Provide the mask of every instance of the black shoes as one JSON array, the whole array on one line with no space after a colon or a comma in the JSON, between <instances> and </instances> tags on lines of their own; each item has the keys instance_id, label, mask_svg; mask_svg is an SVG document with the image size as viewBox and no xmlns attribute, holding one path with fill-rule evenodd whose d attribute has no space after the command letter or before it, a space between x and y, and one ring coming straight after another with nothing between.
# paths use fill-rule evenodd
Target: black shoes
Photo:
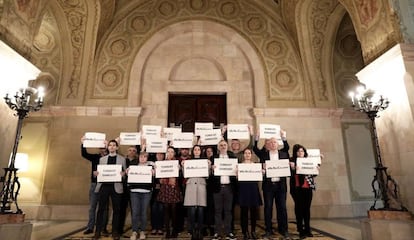
<instances>
[{"instance_id":1,"label":"black shoes","mask_svg":"<svg viewBox=\"0 0 414 240\"><path fill-rule=\"evenodd\" d=\"M299 237L300 235L300 239L305 239L307 237L313 237L313 234L310 232L300 232Z\"/></svg>"},{"instance_id":2,"label":"black shoes","mask_svg":"<svg viewBox=\"0 0 414 240\"><path fill-rule=\"evenodd\" d=\"M263 238L271 238L272 234L273 235L275 234L271 231L266 231L265 234L262 235Z\"/></svg>"},{"instance_id":3,"label":"black shoes","mask_svg":"<svg viewBox=\"0 0 414 240\"><path fill-rule=\"evenodd\" d=\"M86 235L86 234L90 234L94 232L94 231L90 229L87 229L82 233Z\"/></svg>"},{"instance_id":4,"label":"black shoes","mask_svg":"<svg viewBox=\"0 0 414 240\"><path fill-rule=\"evenodd\" d=\"M243 233L243 240L249 240L250 238L250 236L248 232L244 232L246 233Z\"/></svg>"}]
</instances>

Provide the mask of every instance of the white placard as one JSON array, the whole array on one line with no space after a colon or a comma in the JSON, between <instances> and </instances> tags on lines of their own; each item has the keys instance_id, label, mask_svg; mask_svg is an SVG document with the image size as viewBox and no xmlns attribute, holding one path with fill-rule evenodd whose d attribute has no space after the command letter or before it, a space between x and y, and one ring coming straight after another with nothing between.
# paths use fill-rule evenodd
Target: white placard
<instances>
[{"instance_id":1,"label":"white placard","mask_svg":"<svg viewBox=\"0 0 414 240\"><path fill-rule=\"evenodd\" d=\"M157 138L161 137L161 126L155 125L143 125L142 128L142 136L145 138L155 137Z\"/></svg>"},{"instance_id":2,"label":"white placard","mask_svg":"<svg viewBox=\"0 0 414 240\"><path fill-rule=\"evenodd\" d=\"M214 161L214 167L215 165L214 171L214 175L217 176L235 176L237 172L236 172L238 160L237 158L215 158Z\"/></svg>"},{"instance_id":3,"label":"white placard","mask_svg":"<svg viewBox=\"0 0 414 240\"><path fill-rule=\"evenodd\" d=\"M88 148L105 148L106 146L105 147L106 134L102 133L92 132L87 132L84 134L83 147Z\"/></svg>"},{"instance_id":4,"label":"white placard","mask_svg":"<svg viewBox=\"0 0 414 240\"><path fill-rule=\"evenodd\" d=\"M127 182L130 183L152 183L152 166L147 166L131 165L129 168L128 174L128 178Z\"/></svg>"},{"instance_id":5,"label":"white placard","mask_svg":"<svg viewBox=\"0 0 414 240\"><path fill-rule=\"evenodd\" d=\"M121 132L120 135L120 145L141 145L141 133L139 132Z\"/></svg>"},{"instance_id":6,"label":"white placard","mask_svg":"<svg viewBox=\"0 0 414 240\"><path fill-rule=\"evenodd\" d=\"M199 177L209 177L208 160L206 159L191 159L189 160L185 160L184 163L184 178Z\"/></svg>"},{"instance_id":7,"label":"white placard","mask_svg":"<svg viewBox=\"0 0 414 240\"><path fill-rule=\"evenodd\" d=\"M193 146L193 140L194 136L192 132L183 132L181 133L177 133L173 135L172 143L175 149L176 148L192 148Z\"/></svg>"},{"instance_id":8,"label":"white placard","mask_svg":"<svg viewBox=\"0 0 414 240\"><path fill-rule=\"evenodd\" d=\"M178 160L166 160L162 161L156 161L155 164L155 172L156 178L161 178L178 177L179 169L179 165Z\"/></svg>"},{"instance_id":9,"label":"white placard","mask_svg":"<svg viewBox=\"0 0 414 240\"><path fill-rule=\"evenodd\" d=\"M182 131L181 127L179 128L163 128L163 132L165 137L170 141L174 140L173 139L173 135L176 134L181 133Z\"/></svg>"},{"instance_id":10,"label":"white placard","mask_svg":"<svg viewBox=\"0 0 414 240\"><path fill-rule=\"evenodd\" d=\"M222 138L221 131L220 129L214 129L210 130L202 131L200 133L200 145L204 146L207 145L217 145Z\"/></svg>"},{"instance_id":11,"label":"white placard","mask_svg":"<svg viewBox=\"0 0 414 240\"><path fill-rule=\"evenodd\" d=\"M122 174L121 176L122 169L122 165L118 165L110 164L108 165L104 164L100 164L98 165L97 166L98 175L97 178L97 182L121 182L122 180Z\"/></svg>"},{"instance_id":12,"label":"white placard","mask_svg":"<svg viewBox=\"0 0 414 240\"><path fill-rule=\"evenodd\" d=\"M269 160L265 161L266 173L266 177L269 178L273 178L291 176L290 169L289 159L280 159L278 160Z\"/></svg>"},{"instance_id":13,"label":"white placard","mask_svg":"<svg viewBox=\"0 0 414 240\"><path fill-rule=\"evenodd\" d=\"M297 162L296 167L297 168L296 172L297 174L312 175L319 175L318 164L317 159L315 158L311 158L307 157L309 158L297 158Z\"/></svg>"},{"instance_id":14,"label":"white placard","mask_svg":"<svg viewBox=\"0 0 414 240\"><path fill-rule=\"evenodd\" d=\"M227 138L230 139L241 139L239 140L246 139L250 139L250 131L248 125L249 124L228 124L227 127Z\"/></svg>"},{"instance_id":15,"label":"white placard","mask_svg":"<svg viewBox=\"0 0 414 240\"><path fill-rule=\"evenodd\" d=\"M260 138L263 139L268 139L272 138L281 139L280 132L280 125L268 124L260 124L259 126L260 134Z\"/></svg>"},{"instance_id":16,"label":"white placard","mask_svg":"<svg viewBox=\"0 0 414 240\"><path fill-rule=\"evenodd\" d=\"M262 164L260 163L239 163L237 167L238 173L238 181L262 181L263 179Z\"/></svg>"},{"instance_id":17,"label":"white placard","mask_svg":"<svg viewBox=\"0 0 414 240\"><path fill-rule=\"evenodd\" d=\"M200 136L200 134L204 131L212 130L214 126L212 122L206 123L197 122L195 123L194 134L196 136Z\"/></svg>"},{"instance_id":18,"label":"white placard","mask_svg":"<svg viewBox=\"0 0 414 240\"><path fill-rule=\"evenodd\" d=\"M308 157L309 158L314 158L318 160L315 160L319 163L317 164L321 164L321 158L320 149L307 149Z\"/></svg>"},{"instance_id":19,"label":"white placard","mask_svg":"<svg viewBox=\"0 0 414 240\"><path fill-rule=\"evenodd\" d=\"M157 137L159 138L153 137L151 137L146 139L146 152L151 153L165 153L167 150L167 138L163 138Z\"/></svg>"}]
</instances>

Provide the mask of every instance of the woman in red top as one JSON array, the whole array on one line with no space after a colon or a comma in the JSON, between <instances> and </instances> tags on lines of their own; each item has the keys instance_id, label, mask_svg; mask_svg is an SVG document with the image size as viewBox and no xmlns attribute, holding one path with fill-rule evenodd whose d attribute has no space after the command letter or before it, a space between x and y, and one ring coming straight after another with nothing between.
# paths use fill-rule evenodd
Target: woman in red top
<instances>
[{"instance_id":1,"label":"woman in red top","mask_svg":"<svg viewBox=\"0 0 414 240\"><path fill-rule=\"evenodd\" d=\"M297 229L300 235L300 238L303 239L307 237L313 237L310 227L310 211L313 194L313 189L315 191L314 176L310 175L296 174L296 164L297 158L306 158L308 155L305 147L296 143L293 147L292 159L291 157L290 162L291 169L290 186L290 193L294 201L295 206L295 210Z\"/></svg>"}]
</instances>

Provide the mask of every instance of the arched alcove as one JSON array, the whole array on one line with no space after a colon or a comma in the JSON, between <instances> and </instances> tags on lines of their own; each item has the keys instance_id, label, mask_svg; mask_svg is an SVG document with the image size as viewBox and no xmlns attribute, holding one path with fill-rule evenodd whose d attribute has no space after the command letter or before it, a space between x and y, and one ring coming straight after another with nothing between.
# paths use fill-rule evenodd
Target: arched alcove
<instances>
[{"instance_id":1,"label":"arched alcove","mask_svg":"<svg viewBox=\"0 0 414 240\"><path fill-rule=\"evenodd\" d=\"M248 111L259 102L265 102L265 82L264 71L257 54L249 43L239 34L232 29L223 25L209 21L192 20L173 24L157 32L145 43L136 56L131 69L128 99L128 104L144 107L144 111L141 120L143 124L147 123L165 125L167 119L168 93L209 94L227 94L228 122L252 122Z\"/></svg>"}]
</instances>

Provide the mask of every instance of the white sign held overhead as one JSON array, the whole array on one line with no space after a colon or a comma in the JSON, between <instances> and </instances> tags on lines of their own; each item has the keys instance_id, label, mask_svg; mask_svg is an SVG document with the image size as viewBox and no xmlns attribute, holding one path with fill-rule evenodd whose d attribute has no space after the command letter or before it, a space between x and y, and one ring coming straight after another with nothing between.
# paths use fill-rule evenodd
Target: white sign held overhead
<instances>
[{"instance_id":1,"label":"white sign held overhead","mask_svg":"<svg viewBox=\"0 0 414 240\"><path fill-rule=\"evenodd\" d=\"M137 132L121 132L120 135L120 145L141 145L141 133Z\"/></svg>"},{"instance_id":2,"label":"white sign held overhead","mask_svg":"<svg viewBox=\"0 0 414 240\"><path fill-rule=\"evenodd\" d=\"M105 147L106 134L102 133L92 132L87 132L84 134L83 147L88 148L105 148L106 146Z\"/></svg>"},{"instance_id":3,"label":"white sign held overhead","mask_svg":"<svg viewBox=\"0 0 414 240\"><path fill-rule=\"evenodd\" d=\"M213 130L204 131L200 133L200 145L204 146L207 145L217 145L222 138L221 131L220 129L211 129Z\"/></svg>"},{"instance_id":4,"label":"white sign held overhead","mask_svg":"<svg viewBox=\"0 0 414 240\"><path fill-rule=\"evenodd\" d=\"M181 133L177 133L173 135L172 143L175 149L176 148L192 148L193 146L193 142L194 136L192 132L183 132Z\"/></svg>"},{"instance_id":5,"label":"white sign held overhead","mask_svg":"<svg viewBox=\"0 0 414 240\"><path fill-rule=\"evenodd\" d=\"M153 137L149 138L147 138L146 143L146 152L151 153L165 153L167 150L167 138Z\"/></svg>"},{"instance_id":6,"label":"white sign held overhead","mask_svg":"<svg viewBox=\"0 0 414 240\"><path fill-rule=\"evenodd\" d=\"M281 139L280 132L280 125L268 124L260 124L259 126L260 134L260 138L263 139L268 139L272 138Z\"/></svg>"},{"instance_id":7,"label":"white sign held overhead","mask_svg":"<svg viewBox=\"0 0 414 240\"><path fill-rule=\"evenodd\" d=\"M157 137L161 137L161 128L163 127L156 125L143 125L142 128L142 135L144 138Z\"/></svg>"},{"instance_id":8,"label":"white sign held overhead","mask_svg":"<svg viewBox=\"0 0 414 240\"><path fill-rule=\"evenodd\" d=\"M246 139L250 139L250 133L249 129L248 124L228 124L227 127L227 138L230 139L241 139L239 140Z\"/></svg>"},{"instance_id":9,"label":"white sign held overhead","mask_svg":"<svg viewBox=\"0 0 414 240\"><path fill-rule=\"evenodd\" d=\"M196 121L195 126L194 135L196 136L200 136L204 130L205 131L212 130L214 126L212 122L205 123L197 122Z\"/></svg>"}]
</instances>

